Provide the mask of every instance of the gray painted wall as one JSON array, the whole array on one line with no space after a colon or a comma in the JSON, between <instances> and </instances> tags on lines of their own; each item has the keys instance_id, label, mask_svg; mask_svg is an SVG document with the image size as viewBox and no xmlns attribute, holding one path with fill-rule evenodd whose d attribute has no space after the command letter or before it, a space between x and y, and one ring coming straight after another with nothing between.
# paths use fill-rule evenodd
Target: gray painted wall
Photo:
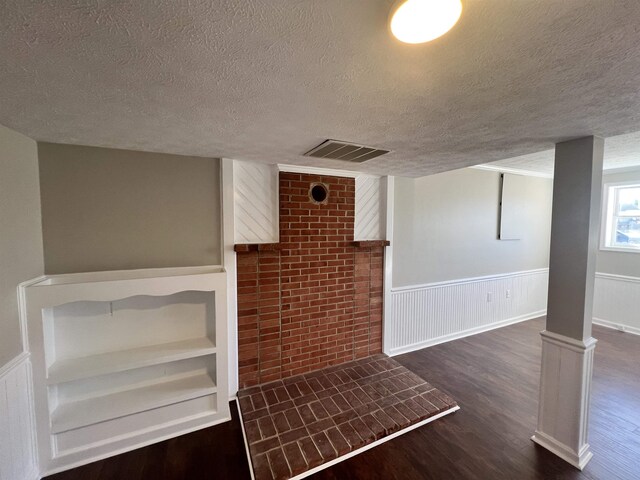
<instances>
[{"instance_id":1,"label":"gray painted wall","mask_svg":"<svg viewBox=\"0 0 640 480\"><path fill-rule=\"evenodd\" d=\"M521 240L505 241L497 240L500 187L500 173L473 169L464 169L416 179L396 178L395 191L393 246L393 286L397 287L542 268L548 267L552 194L552 180L527 176L522 193L526 200L524 213L527 219Z\"/></svg>"},{"instance_id":2,"label":"gray painted wall","mask_svg":"<svg viewBox=\"0 0 640 480\"><path fill-rule=\"evenodd\" d=\"M627 276L640 277L640 252L617 252L598 250L596 268L597 272L622 275ZM619 182L636 181L640 184L640 170L631 172L607 174L603 175L603 184Z\"/></svg>"},{"instance_id":3,"label":"gray painted wall","mask_svg":"<svg viewBox=\"0 0 640 480\"><path fill-rule=\"evenodd\" d=\"M591 337L591 330L597 253L598 249L604 142L603 138L590 136L556 144L554 169L552 227L551 233L548 300L546 322L546 330L579 340Z\"/></svg>"},{"instance_id":4,"label":"gray painted wall","mask_svg":"<svg viewBox=\"0 0 640 480\"><path fill-rule=\"evenodd\" d=\"M0 223L1 227L0 242L0 368L22 351L21 338L17 301L17 284L43 274L43 262L41 220L37 152L36 142L16 132L0 126Z\"/></svg>"},{"instance_id":5,"label":"gray painted wall","mask_svg":"<svg viewBox=\"0 0 640 480\"><path fill-rule=\"evenodd\" d=\"M221 237L219 160L215 159L46 143L38 143L39 156L45 268L47 274L143 268L189 266L221 263Z\"/></svg>"}]
</instances>

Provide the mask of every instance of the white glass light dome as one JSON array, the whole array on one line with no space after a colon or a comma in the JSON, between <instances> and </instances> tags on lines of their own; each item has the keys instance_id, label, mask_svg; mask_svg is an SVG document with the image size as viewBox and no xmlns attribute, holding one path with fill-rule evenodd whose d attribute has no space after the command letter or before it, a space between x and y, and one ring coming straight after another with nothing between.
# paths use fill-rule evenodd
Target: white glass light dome
<instances>
[{"instance_id":1,"label":"white glass light dome","mask_svg":"<svg viewBox=\"0 0 640 480\"><path fill-rule=\"evenodd\" d=\"M399 40L406 43L414 44L427 42L436 39L450 30L456 23L460 17L462 10L461 0L407 0L399 2L398 6L391 12L390 29L394 36Z\"/></svg>"}]
</instances>

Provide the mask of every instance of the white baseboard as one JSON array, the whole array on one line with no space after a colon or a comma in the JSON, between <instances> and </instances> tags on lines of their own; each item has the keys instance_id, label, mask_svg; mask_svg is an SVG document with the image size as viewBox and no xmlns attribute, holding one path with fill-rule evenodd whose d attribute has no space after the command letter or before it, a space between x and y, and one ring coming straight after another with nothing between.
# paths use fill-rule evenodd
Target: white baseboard
<instances>
[{"instance_id":1,"label":"white baseboard","mask_svg":"<svg viewBox=\"0 0 640 480\"><path fill-rule=\"evenodd\" d=\"M40 474L39 469L34 467L30 472L26 475L25 480L39 480L43 478Z\"/></svg>"},{"instance_id":2,"label":"white baseboard","mask_svg":"<svg viewBox=\"0 0 640 480\"><path fill-rule=\"evenodd\" d=\"M608 328L613 329L626 333L630 333L636 335L640 335L640 328L627 325L598 318L593 318L593 324L594 324Z\"/></svg>"},{"instance_id":3,"label":"white baseboard","mask_svg":"<svg viewBox=\"0 0 640 480\"><path fill-rule=\"evenodd\" d=\"M535 312L482 326L473 328L447 335L390 350L389 356L394 356L414 351L470 336L489 331L543 316L546 314L546 309Z\"/></svg>"},{"instance_id":4,"label":"white baseboard","mask_svg":"<svg viewBox=\"0 0 640 480\"><path fill-rule=\"evenodd\" d=\"M131 451L210 427L231 420L231 415L217 416L213 414L207 416L216 418L204 423L197 418L180 422L178 427L168 421L166 426L161 425L146 435L135 433L124 437L120 442L124 446L113 447L114 442L106 443L100 447L92 448L91 451L99 452L87 455L86 451L80 450L64 456L54 458L50 464L54 465L43 472L43 476L48 476L112 457ZM158 431L167 433L157 433ZM125 443L130 439L130 443Z\"/></svg>"}]
</instances>

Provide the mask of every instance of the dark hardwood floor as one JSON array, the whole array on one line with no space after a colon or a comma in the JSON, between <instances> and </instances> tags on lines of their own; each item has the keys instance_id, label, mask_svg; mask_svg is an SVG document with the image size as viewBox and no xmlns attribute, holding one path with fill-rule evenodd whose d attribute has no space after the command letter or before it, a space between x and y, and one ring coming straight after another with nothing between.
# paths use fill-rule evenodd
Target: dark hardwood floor
<instances>
[{"instance_id":1,"label":"dark hardwood floor","mask_svg":"<svg viewBox=\"0 0 640 480\"><path fill-rule=\"evenodd\" d=\"M529 440L536 424L540 353L541 345L538 333L545 326L542 318L400 356L395 359L456 399L461 407L460 411L388 442L310 477L314 479L518 479L640 479L640 337L594 326L594 335L599 341L596 352L591 418L590 440L595 456L582 473ZM250 479L239 422L233 406L234 421L48 477L55 480L182 479Z\"/></svg>"}]
</instances>

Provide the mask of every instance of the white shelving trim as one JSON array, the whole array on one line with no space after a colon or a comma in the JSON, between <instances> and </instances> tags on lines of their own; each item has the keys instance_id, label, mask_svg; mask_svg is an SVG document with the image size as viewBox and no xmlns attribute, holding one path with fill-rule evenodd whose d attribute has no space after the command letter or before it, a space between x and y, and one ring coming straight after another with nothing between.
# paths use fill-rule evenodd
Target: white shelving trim
<instances>
[{"instance_id":1,"label":"white shelving trim","mask_svg":"<svg viewBox=\"0 0 640 480\"><path fill-rule=\"evenodd\" d=\"M38 460L41 475L57 472L225 421L230 420L228 398L227 276L223 266L206 266L69 274L42 277L20 284L20 314L28 321L25 326L31 352ZM156 340L149 340L138 330L150 327L119 321L109 327L127 335L131 327L138 336L127 345L118 346L118 342L100 341L101 332L87 332L84 336L76 329L85 327L75 311L71 321L61 324L65 314L56 307L75 302L112 302L143 296L169 296L188 291L211 293L206 302L206 328L193 326L187 335L181 330L180 336L158 335ZM181 328L180 318L190 319L194 311L187 307L184 312L166 310L160 318L174 320L174 328ZM91 341L96 336L95 348L70 349L56 348L77 341ZM93 437L102 439L95 444L86 441ZM183 362L185 371L173 366ZM50 327L65 326L58 331ZM147 340L152 345L142 346Z\"/></svg>"},{"instance_id":2,"label":"white shelving trim","mask_svg":"<svg viewBox=\"0 0 640 480\"><path fill-rule=\"evenodd\" d=\"M217 393L217 386L208 374L199 374L168 381L160 382L107 395L61 404L53 412L51 416L52 433L59 433L149 410Z\"/></svg>"},{"instance_id":3,"label":"white shelving trim","mask_svg":"<svg viewBox=\"0 0 640 480\"><path fill-rule=\"evenodd\" d=\"M49 367L48 372L47 384L51 385L66 382L107 374L114 373L186 359L215 354L217 350L211 339L205 337L168 343L147 346L131 349L110 352L83 357L58 360Z\"/></svg>"}]
</instances>

